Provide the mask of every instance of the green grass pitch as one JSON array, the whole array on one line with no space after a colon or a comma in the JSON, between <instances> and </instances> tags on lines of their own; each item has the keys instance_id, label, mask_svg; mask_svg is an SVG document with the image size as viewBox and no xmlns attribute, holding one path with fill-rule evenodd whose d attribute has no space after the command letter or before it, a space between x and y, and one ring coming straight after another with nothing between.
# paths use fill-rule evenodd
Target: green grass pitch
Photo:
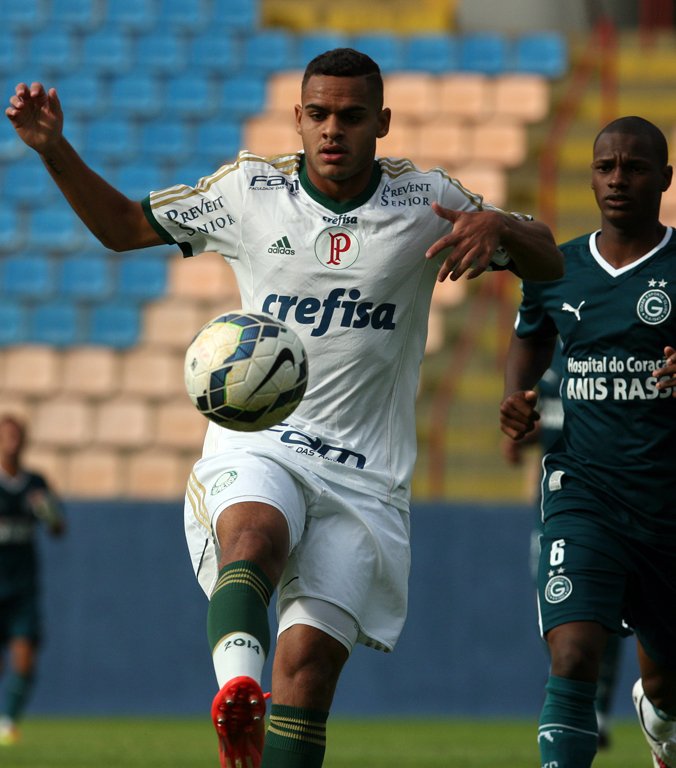
<instances>
[{"instance_id":1,"label":"green grass pitch","mask_svg":"<svg viewBox=\"0 0 676 768\"><path fill-rule=\"evenodd\" d=\"M324 768L482 768L537 768L539 760L535 739L536 723L522 720L398 719L371 719L349 720L337 717L329 721L328 746ZM30 717L23 724L21 741L17 746L0 748L0 767L7 768L214 768L218 765L216 741L208 719L163 719L135 718L89 719L80 718L58 719ZM632 719L614 724L612 748L597 755L593 768L650 768L650 756L637 724Z\"/></svg>"}]
</instances>

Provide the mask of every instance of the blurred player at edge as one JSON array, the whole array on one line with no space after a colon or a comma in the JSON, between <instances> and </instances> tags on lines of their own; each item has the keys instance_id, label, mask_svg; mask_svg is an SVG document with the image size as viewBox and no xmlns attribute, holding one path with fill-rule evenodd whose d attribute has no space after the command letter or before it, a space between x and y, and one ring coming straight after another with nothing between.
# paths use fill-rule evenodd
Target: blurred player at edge
<instances>
[{"instance_id":1,"label":"blurred player at edge","mask_svg":"<svg viewBox=\"0 0 676 768\"><path fill-rule=\"evenodd\" d=\"M548 365L558 332L561 338L564 377L561 389L564 412L563 440L543 459L543 533L538 579L540 623L550 651L551 669L540 719L539 740L542 765L583 768L591 765L597 749L597 728L594 707L599 667L609 633L625 634L630 626L637 636L640 677L633 688L633 700L656 766L676 768L676 483L674 444L676 437L676 246L672 229L659 222L661 198L673 179L665 136L655 125L637 116L611 121L597 136L593 146L592 187L601 215L601 229L562 245L567 267L564 278L548 284L526 281L506 364L505 395L500 411L501 427L508 437L519 440L529 433L537 419L535 385Z\"/></svg>"},{"instance_id":2,"label":"blurred player at edge","mask_svg":"<svg viewBox=\"0 0 676 768\"><path fill-rule=\"evenodd\" d=\"M53 536L62 534L65 527L61 504L42 476L25 468L21 460L26 438L26 430L21 421L8 413L0 416L0 649L7 652L8 660L5 700L0 713L0 746L10 746L17 742L19 737L18 724L29 700L35 677L36 660L41 635L39 566L36 533L37 524L42 522Z\"/></svg>"},{"instance_id":3,"label":"blurred player at edge","mask_svg":"<svg viewBox=\"0 0 676 768\"><path fill-rule=\"evenodd\" d=\"M504 437L503 447L506 460L515 466L522 463L524 450L530 447L538 447L541 457L553 450L555 445L562 435L564 417L560 391L563 376L561 348L558 342L554 349L552 360L550 365L537 385L538 398L537 407L540 418L534 425L534 429L519 441ZM619 634L609 634L600 666L595 704L598 728L598 741L599 749L608 749L611 743L610 726L611 714L620 665L622 640ZM531 535L530 556L530 568L533 579L536 584L540 550L540 538L542 533L540 478L538 473L535 485L535 506L536 522Z\"/></svg>"},{"instance_id":4,"label":"blurred player at edge","mask_svg":"<svg viewBox=\"0 0 676 768\"><path fill-rule=\"evenodd\" d=\"M205 251L219 251L235 271L244 310L269 313L293 327L307 348L310 378L305 398L288 422L260 433L237 433L209 423L202 457L189 478L186 499L186 536L198 579L210 598L207 623L219 691L212 705L222 764L318 768L324 759L327 717L341 670L356 642L386 651L393 649L406 616L409 563L409 489L415 453L415 396L434 280L476 277L491 265L506 266L531 279L556 279L562 274L562 258L546 225L490 208L441 170L422 173L407 160L375 159L376 140L389 132L390 110L383 107L383 82L377 63L353 49L338 49L318 56L307 66L295 115L304 150L266 159L241 151L237 160L191 186L180 185L152 193L142 204L128 199L91 172L62 135L63 118L56 91L19 84L6 113L22 139L40 153L48 170L79 216L109 249L120 251L175 242L187 257ZM272 702L266 739L260 676L270 646L267 607L277 587L278 639L272 666ZM290 244L282 256L275 245L282 237Z\"/></svg>"}]
</instances>

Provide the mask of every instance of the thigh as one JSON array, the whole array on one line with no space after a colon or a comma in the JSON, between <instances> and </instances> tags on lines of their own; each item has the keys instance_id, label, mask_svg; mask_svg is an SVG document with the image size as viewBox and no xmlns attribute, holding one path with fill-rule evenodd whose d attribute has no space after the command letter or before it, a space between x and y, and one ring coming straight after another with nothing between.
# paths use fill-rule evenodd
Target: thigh
<instances>
[{"instance_id":1,"label":"thigh","mask_svg":"<svg viewBox=\"0 0 676 768\"><path fill-rule=\"evenodd\" d=\"M543 635L556 626L571 622L596 622L612 632L628 634L623 618L625 607L628 573L625 551L590 514L557 514L545 522L541 542L541 551L538 570L538 604L541 631Z\"/></svg>"}]
</instances>

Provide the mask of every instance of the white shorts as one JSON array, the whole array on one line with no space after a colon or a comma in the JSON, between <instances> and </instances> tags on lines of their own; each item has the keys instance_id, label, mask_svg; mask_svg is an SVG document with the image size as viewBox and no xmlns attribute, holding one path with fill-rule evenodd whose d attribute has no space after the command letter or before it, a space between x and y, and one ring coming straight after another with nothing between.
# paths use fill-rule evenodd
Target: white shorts
<instances>
[{"instance_id":1,"label":"white shorts","mask_svg":"<svg viewBox=\"0 0 676 768\"><path fill-rule=\"evenodd\" d=\"M284 628L294 623L314 623L303 620L304 608L294 609L293 603L305 598L315 598L337 607L351 616L357 624L356 639L362 644L387 651L393 650L406 618L410 553L409 513L382 502L379 498L323 479L288 461L288 451L277 456L266 450L265 454L240 448L200 459L195 465L188 483L185 502L185 530L190 555L198 581L209 597L218 576L218 552L213 530L217 516L230 505L245 501L259 501L278 508L287 520L290 534L289 560L278 585L277 616L284 612ZM331 633L344 643L345 625Z\"/></svg>"}]
</instances>

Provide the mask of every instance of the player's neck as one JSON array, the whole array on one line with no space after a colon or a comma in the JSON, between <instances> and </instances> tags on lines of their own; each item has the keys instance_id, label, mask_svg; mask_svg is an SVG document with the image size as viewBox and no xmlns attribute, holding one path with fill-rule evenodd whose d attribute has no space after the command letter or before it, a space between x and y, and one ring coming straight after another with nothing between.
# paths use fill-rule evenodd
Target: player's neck
<instances>
[{"instance_id":1,"label":"player's neck","mask_svg":"<svg viewBox=\"0 0 676 768\"><path fill-rule=\"evenodd\" d=\"M0 471L7 475L11 477L16 477L20 471L20 467L18 462L10 457L3 457L0 461Z\"/></svg>"},{"instance_id":2,"label":"player's neck","mask_svg":"<svg viewBox=\"0 0 676 768\"><path fill-rule=\"evenodd\" d=\"M596 246L602 258L615 268L620 268L640 259L659 245L663 239L666 231L665 226L657 222L655 226L646 231L630 233L614 227L604 226L596 238Z\"/></svg>"}]
</instances>

